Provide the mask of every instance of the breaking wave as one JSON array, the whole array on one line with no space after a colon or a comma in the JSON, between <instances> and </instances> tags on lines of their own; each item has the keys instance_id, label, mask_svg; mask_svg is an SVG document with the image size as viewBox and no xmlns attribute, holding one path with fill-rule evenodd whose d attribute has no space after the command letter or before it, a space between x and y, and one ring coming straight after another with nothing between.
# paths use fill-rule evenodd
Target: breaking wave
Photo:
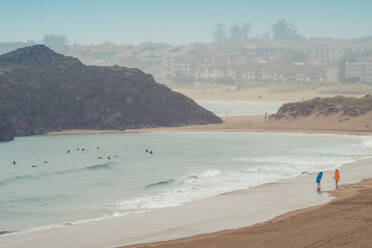
<instances>
[{"instance_id":1,"label":"breaking wave","mask_svg":"<svg viewBox=\"0 0 372 248\"><path fill-rule=\"evenodd\" d=\"M148 188L159 186L166 185L170 183L174 182L174 179L169 179L167 180L161 181L154 183L146 185L145 187Z\"/></svg>"},{"instance_id":2,"label":"breaking wave","mask_svg":"<svg viewBox=\"0 0 372 248\"><path fill-rule=\"evenodd\" d=\"M112 162L107 163L92 165L76 169L58 171L46 173L41 173L30 175L32 174L20 176L10 177L1 181L0 182L0 186L6 186L6 185L20 181L29 180L36 180L42 177L52 176L57 175L61 175L77 173L87 171L92 171L106 169L110 169L112 166Z\"/></svg>"}]
</instances>

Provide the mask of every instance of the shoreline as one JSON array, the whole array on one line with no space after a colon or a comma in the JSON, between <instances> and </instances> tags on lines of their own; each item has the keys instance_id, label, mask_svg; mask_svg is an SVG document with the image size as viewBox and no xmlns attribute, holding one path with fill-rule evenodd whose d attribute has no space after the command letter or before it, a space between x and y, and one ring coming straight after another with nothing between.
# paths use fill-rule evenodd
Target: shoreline
<instances>
[{"instance_id":1,"label":"shoreline","mask_svg":"<svg viewBox=\"0 0 372 248\"><path fill-rule=\"evenodd\" d=\"M168 132L254 132L259 133L261 132L266 133L298 133L321 134L336 134L359 135L368 135L372 134L372 130L365 130L361 127L354 128L347 126L334 127L333 125L322 127L323 122L313 126L314 125L305 122L311 121L304 118L298 125L285 121L266 120L263 115L254 115L250 116L241 116L221 117L224 123L218 124L195 125L176 127L160 127L136 129L118 130L100 130L78 129L49 132L45 135L61 135L84 134L95 134L118 133L145 133Z\"/></svg>"},{"instance_id":2,"label":"shoreline","mask_svg":"<svg viewBox=\"0 0 372 248\"><path fill-rule=\"evenodd\" d=\"M117 217L100 221L64 226L52 229L36 231L28 233L16 233L0 236L0 247L48 247L51 243L56 247L117 247L121 245L131 245L142 243L148 243L183 238L197 236L210 235L214 232L230 232L225 230L229 230L247 227L268 221L281 215L294 213L315 206L322 206L332 200L333 196L329 195L327 191L332 190L334 185L329 172L324 172L327 179L322 186L324 194L316 193L313 175L300 175L292 178L284 179L271 183L240 190L224 193L211 198L185 204L181 206L161 209L141 214ZM365 178L372 178L372 171L368 170L368 166L372 162L371 158L357 159L354 162L342 165L341 169L342 177L342 184L358 182ZM163 219L167 219L167 223L163 223ZM352 168L359 167L358 171ZM293 187L294 183L298 187ZM137 245L133 247L143 247Z\"/></svg>"},{"instance_id":3,"label":"shoreline","mask_svg":"<svg viewBox=\"0 0 372 248\"><path fill-rule=\"evenodd\" d=\"M241 228L197 235L189 237L172 240L126 246L120 248L145 248L147 247L158 248L207 247L269 247L308 247L327 248L332 247L336 248L343 247L368 247L372 240L370 234L372 230L370 219L372 212L369 207L372 202L371 198L372 194L372 177L353 184L347 184L328 192L334 199L327 203L320 205L296 210L282 214L268 221L259 223ZM355 217L351 220L343 216L345 214L353 215Z\"/></svg>"}]
</instances>

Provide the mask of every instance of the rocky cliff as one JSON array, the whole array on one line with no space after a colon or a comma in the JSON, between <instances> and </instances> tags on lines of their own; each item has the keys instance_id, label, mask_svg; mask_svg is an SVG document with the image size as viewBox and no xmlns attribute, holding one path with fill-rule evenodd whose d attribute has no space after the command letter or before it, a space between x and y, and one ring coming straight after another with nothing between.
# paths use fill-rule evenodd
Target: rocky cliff
<instances>
[{"instance_id":1,"label":"rocky cliff","mask_svg":"<svg viewBox=\"0 0 372 248\"><path fill-rule=\"evenodd\" d=\"M152 76L137 69L116 66L110 67L86 66L77 59L56 53L44 45L28 46L0 56L0 116L7 116L7 122L12 126L16 136L30 135L65 129L121 129L164 126L180 126L198 124L220 123L221 119L198 105L191 99L155 82Z\"/></svg>"},{"instance_id":2,"label":"rocky cliff","mask_svg":"<svg viewBox=\"0 0 372 248\"><path fill-rule=\"evenodd\" d=\"M9 121L2 119L0 119L0 141L9 141L14 139L14 132Z\"/></svg>"}]
</instances>

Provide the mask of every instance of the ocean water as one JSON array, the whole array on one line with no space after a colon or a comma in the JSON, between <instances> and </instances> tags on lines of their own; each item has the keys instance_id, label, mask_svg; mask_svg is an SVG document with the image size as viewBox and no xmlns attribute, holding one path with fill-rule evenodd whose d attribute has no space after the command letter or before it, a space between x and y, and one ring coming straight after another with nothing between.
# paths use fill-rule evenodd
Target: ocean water
<instances>
[{"instance_id":1,"label":"ocean water","mask_svg":"<svg viewBox=\"0 0 372 248\"><path fill-rule=\"evenodd\" d=\"M285 103L283 102L266 102L244 101L222 101L204 100L200 100L196 102L203 107L211 111L219 116L231 116L254 115L263 115L266 113L271 114L276 113L279 108Z\"/></svg>"},{"instance_id":2,"label":"ocean water","mask_svg":"<svg viewBox=\"0 0 372 248\"><path fill-rule=\"evenodd\" d=\"M51 228L61 225L78 223L131 214L167 207L177 206L226 192L255 186L299 175L303 172L312 172L337 168L343 164L369 155L372 144L372 138L363 136L251 133L131 133L127 134L97 134L20 137L11 142L0 143L0 231L30 231L42 228ZM145 149L153 150L153 154L146 153ZM18 164L12 165L13 159Z\"/></svg>"}]
</instances>

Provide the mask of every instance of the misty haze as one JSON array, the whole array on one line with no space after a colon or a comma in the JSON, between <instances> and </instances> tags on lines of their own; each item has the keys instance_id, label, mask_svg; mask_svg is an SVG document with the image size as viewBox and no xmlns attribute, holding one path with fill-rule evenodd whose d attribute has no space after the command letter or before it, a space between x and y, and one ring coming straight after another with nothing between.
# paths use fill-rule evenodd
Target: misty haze
<instances>
[{"instance_id":1,"label":"misty haze","mask_svg":"<svg viewBox=\"0 0 372 248\"><path fill-rule=\"evenodd\" d=\"M0 2L0 153L0 247L10 248L27 247L157 247L161 248L300 247L369 247L372 241L371 219L372 215L372 161L370 157L372 145L372 2L366 0L344 1L276 1L272 0L256 1L134 1L100 0L50 1L5 0Z\"/></svg>"}]
</instances>

